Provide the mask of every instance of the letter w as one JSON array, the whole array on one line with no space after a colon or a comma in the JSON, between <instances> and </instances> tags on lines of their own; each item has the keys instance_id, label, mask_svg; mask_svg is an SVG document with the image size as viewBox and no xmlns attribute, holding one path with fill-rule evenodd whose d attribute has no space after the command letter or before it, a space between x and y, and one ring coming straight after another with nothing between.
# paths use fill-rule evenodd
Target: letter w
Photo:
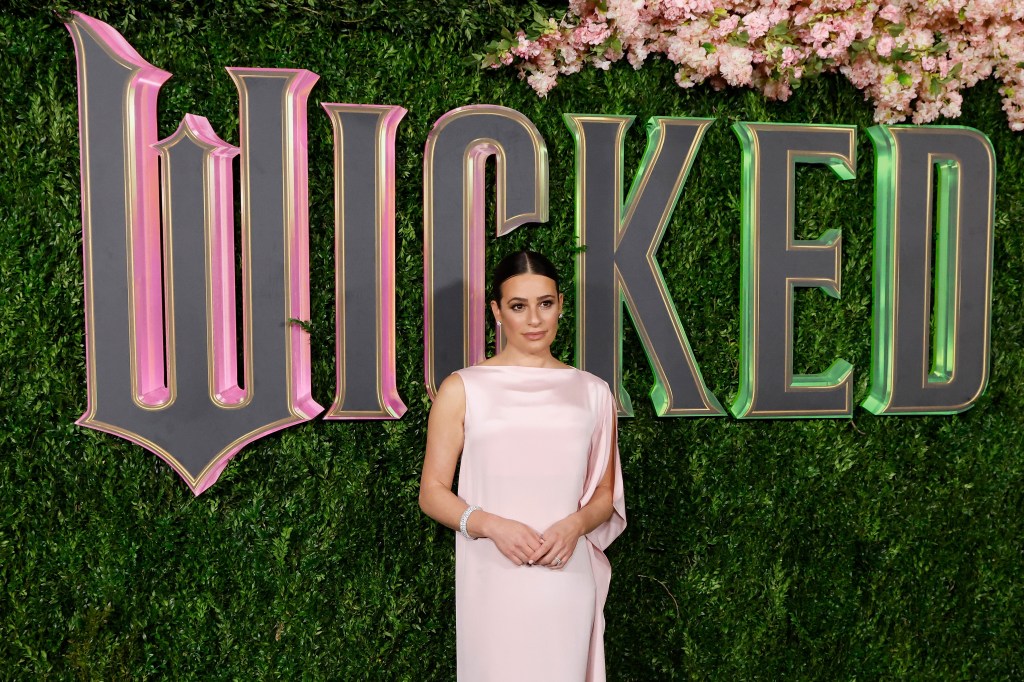
<instances>
[{"instance_id":1,"label":"letter w","mask_svg":"<svg viewBox=\"0 0 1024 682\"><path fill-rule=\"evenodd\" d=\"M308 334L292 320L309 318L306 99L318 76L308 71L284 69L228 69L240 95L240 149L219 140L205 118L188 114L174 135L157 142L157 99L161 86L172 75L149 64L109 25L77 12L67 25L73 39L78 63L88 405L78 424L124 437L156 453L178 472L197 496L215 482L229 460L243 446L271 432L315 417L322 409L310 396L310 359ZM239 381L236 341L232 162L240 156L243 381Z\"/></svg>"}]
</instances>

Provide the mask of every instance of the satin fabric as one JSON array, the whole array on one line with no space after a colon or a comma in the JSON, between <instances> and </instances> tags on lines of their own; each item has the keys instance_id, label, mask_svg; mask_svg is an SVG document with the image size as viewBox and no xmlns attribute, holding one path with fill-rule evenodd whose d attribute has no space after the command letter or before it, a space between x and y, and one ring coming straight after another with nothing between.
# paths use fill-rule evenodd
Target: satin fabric
<instances>
[{"instance_id":1,"label":"satin fabric","mask_svg":"<svg viewBox=\"0 0 1024 682\"><path fill-rule=\"evenodd\" d=\"M514 366L480 365L458 371L466 392L465 435L457 490L461 498L490 512L525 523L540 532L588 503L609 466L614 467L614 511L610 520L581 539L564 568L554 570L541 566L515 566L489 539L467 540L456 532L456 588L458 679L462 682L494 682L532 680L604 682L603 613L612 571L603 551L626 526L623 485L615 435L615 407L608 385L596 376L579 370Z\"/></svg>"}]
</instances>

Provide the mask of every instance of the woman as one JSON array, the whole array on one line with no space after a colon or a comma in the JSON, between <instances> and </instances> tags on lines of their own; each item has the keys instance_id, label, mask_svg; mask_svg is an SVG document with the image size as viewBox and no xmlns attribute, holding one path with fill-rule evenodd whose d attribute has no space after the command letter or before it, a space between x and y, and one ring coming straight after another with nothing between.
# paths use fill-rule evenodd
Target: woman
<instances>
[{"instance_id":1,"label":"woman","mask_svg":"<svg viewBox=\"0 0 1024 682\"><path fill-rule=\"evenodd\" d=\"M614 400L605 381L557 361L550 352L564 304L555 268L543 255L523 250L504 259L494 271L490 308L508 343L493 358L450 375L440 386L431 409L419 500L424 513L456 531L456 589L458 677L463 682L545 680L563 682L604 680L603 608L610 580L610 566L602 551L625 528L625 515L622 480L617 450ZM452 492L453 472L462 458L457 496Z\"/></svg>"}]
</instances>

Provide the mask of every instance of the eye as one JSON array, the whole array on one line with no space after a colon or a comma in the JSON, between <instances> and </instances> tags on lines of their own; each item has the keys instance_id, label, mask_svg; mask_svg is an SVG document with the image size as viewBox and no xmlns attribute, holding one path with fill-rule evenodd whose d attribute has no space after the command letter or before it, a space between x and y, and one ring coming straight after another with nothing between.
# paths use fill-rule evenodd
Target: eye
<instances>
[{"instance_id":1,"label":"eye","mask_svg":"<svg viewBox=\"0 0 1024 682\"><path fill-rule=\"evenodd\" d=\"M544 301L540 303L543 308L549 308L553 306L553 301L549 300Z\"/></svg>"},{"instance_id":2,"label":"eye","mask_svg":"<svg viewBox=\"0 0 1024 682\"><path fill-rule=\"evenodd\" d=\"M515 303L510 306L511 310L517 312L518 312L524 309L524 305L521 303Z\"/></svg>"}]
</instances>

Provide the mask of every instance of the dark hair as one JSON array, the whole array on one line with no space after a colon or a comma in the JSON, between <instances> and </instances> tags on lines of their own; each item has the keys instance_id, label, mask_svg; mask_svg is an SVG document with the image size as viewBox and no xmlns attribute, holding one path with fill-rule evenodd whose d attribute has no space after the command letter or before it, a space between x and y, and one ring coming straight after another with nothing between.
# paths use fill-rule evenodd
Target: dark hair
<instances>
[{"instance_id":1,"label":"dark hair","mask_svg":"<svg viewBox=\"0 0 1024 682\"><path fill-rule=\"evenodd\" d=\"M535 274L544 276L554 280L556 291L559 287L559 278L557 270L548 258L538 252L527 250L521 250L504 257L494 270L492 276L491 299L500 303L501 299L501 287L504 282L512 277L523 274Z\"/></svg>"}]
</instances>

